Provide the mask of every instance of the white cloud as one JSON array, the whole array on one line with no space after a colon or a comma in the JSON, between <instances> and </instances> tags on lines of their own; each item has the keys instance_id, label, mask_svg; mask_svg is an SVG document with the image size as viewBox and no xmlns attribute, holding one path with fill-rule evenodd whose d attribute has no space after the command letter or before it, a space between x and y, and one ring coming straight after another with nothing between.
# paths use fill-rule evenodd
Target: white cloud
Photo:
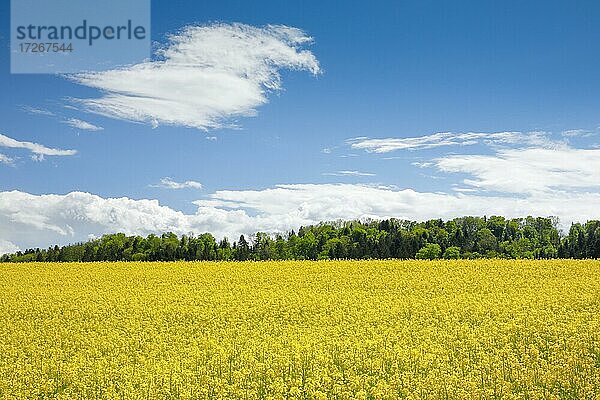
<instances>
[{"instance_id":1,"label":"white cloud","mask_svg":"<svg viewBox=\"0 0 600 400\"><path fill-rule=\"evenodd\" d=\"M570 130L566 130L562 132L561 133L562 136L567 137L589 137L595 134L591 131L582 129L572 129Z\"/></svg>"},{"instance_id":2,"label":"white cloud","mask_svg":"<svg viewBox=\"0 0 600 400\"><path fill-rule=\"evenodd\" d=\"M457 186L456 186L451 189L457 192L468 193L478 192L477 191L477 189L469 188L465 188Z\"/></svg>"},{"instance_id":3,"label":"white cloud","mask_svg":"<svg viewBox=\"0 0 600 400\"><path fill-rule=\"evenodd\" d=\"M210 141L217 141L218 138L215 136L206 136L205 138Z\"/></svg>"},{"instance_id":4,"label":"white cloud","mask_svg":"<svg viewBox=\"0 0 600 400\"><path fill-rule=\"evenodd\" d=\"M54 115L56 114L52 112L47 110L33 107L24 105L26 106L21 107L23 111L33 115L56 116Z\"/></svg>"},{"instance_id":5,"label":"white cloud","mask_svg":"<svg viewBox=\"0 0 600 400\"><path fill-rule=\"evenodd\" d=\"M434 160L435 167L441 171L455 173L464 173L471 176L463 181L468 186L486 190L508 193L533 193L542 191L575 190L600 191L600 149L576 149L565 145L560 147L550 148L538 148L504 149L500 150L494 155L451 155Z\"/></svg>"},{"instance_id":6,"label":"white cloud","mask_svg":"<svg viewBox=\"0 0 600 400\"><path fill-rule=\"evenodd\" d=\"M347 141L354 147L377 153L384 153L400 149L411 150L445 146L482 143L491 147L494 151L493 155L470 154L458 154L443 156L433 160L415 162L411 164L421 168L435 168L442 172L468 175L462 182L466 188L453 188L464 193L466 189L496 192L514 195L529 195L540 192L552 193L575 192L600 192L600 150L573 148L563 141L552 140L550 132L499 132L497 133L440 133L419 137L399 139L378 139L358 138ZM588 131L572 130L562 132L562 136L570 136L581 135Z\"/></svg>"},{"instance_id":7,"label":"white cloud","mask_svg":"<svg viewBox=\"0 0 600 400\"><path fill-rule=\"evenodd\" d=\"M304 224L327 220L371 217L376 218L394 217L421 220L433 218L449 218L466 215L486 215L497 214L510 216L539 215L558 215L564 223L596 217L592 204L600 205L600 194L586 193L578 194L548 193L532 195L528 198L501 196L488 196L419 192L409 189L400 190L390 187L353 184L297 184L295 185L280 185L274 188L257 191L218 191L210 195L210 199L194 202L201 207L235 210L250 210L257 220L270 222L258 229L264 229L270 225L286 229Z\"/></svg>"},{"instance_id":8,"label":"white cloud","mask_svg":"<svg viewBox=\"0 0 600 400\"><path fill-rule=\"evenodd\" d=\"M236 238L241 234L250 234L257 231L280 232L321 221L360 218L386 218L391 217L424 220L432 218L448 219L466 215L504 215L509 217L534 216L558 216L565 228L571 221L583 221L599 217L596 212L600 207L600 193L532 193L525 196L485 196L468 193L453 194L420 192L408 189L399 190L392 187L351 184L294 184L277 186L261 190L220 190L195 203L198 207L195 214L185 214L162 205L156 200L134 200L126 198L104 198L87 193L75 192L64 195L34 195L16 191L0 193L0 240L9 241L22 248L45 246L86 240L91 236L120 232L143 235L172 231L178 234L211 232L218 238L225 236Z\"/></svg>"},{"instance_id":9,"label":"white cloud","mask_svg":"<svg viewBox=\"0 0 600 400\"><path fill-rule=\"evenodd\" d=\"M104 129L104 128L79 119L74 118L70 118L62 121L61 122L66 124L74 128L82 130L95 131L99 131Z\"/></svg>"},{"instance_id":10,"label":"white cloud","mask_svg":"<svg viewBox=\"0 0 600 400\"><path fill-rule=\"evenodd\" d=\"M1 153L0 154L0 163L8 165L13 165L14 163L14 159L5 155Z\"/></svg>"},{"instance_id":11,"label":"white cloud","mask_svg":"<svg viewBox=\"0 0 600 400\"><path fill-rule=\"evenodd\" d=\"M326 173L323 173L323 175L330 176L351 176L355 177L368 176L375 176L375 174L371 173L361 172L353 170L343 170L339 171Z\"/></svg>"},{"instance_id":12,"label":"white cloud","mask_svg":"<svg viewBox=\"0 0 600 400\"><path fill-rule=\"evenodd\" d=\"M42 156L68 156L76 154L78 152L75 150L66 150L46 147L46 146L36 143L25 141L19 141L4 135L0 134L0 147L12 148L19 149L26 149L30 151L35 155Z\"/></svg>"},{"instance_id":13,"label":"white cloud","mask_svg":"<svg viewBox=\"0 0 600 400\"><path fill-rule=\"evenodd\" d=\"M386 153L399 150L418 150L427 149L445 146L464 146L482 143L490 145L512 144L531 145L544 145L550 142L544 132L531 132L527 133L515 132L477 133L472 132L466 133L459 133L443 132L424 136L403 138L392 138L374 139L363 137L348 139L347 142L353 148L375 153Z\"/></svg>"},{"instance_id":14,"label":"white cloud","mask_svg":"<svg viewBox=\"0 0 600 400\"><path fill-rule=\"evenodd\" d=\"M22 248L44 246L53 244L87 240L90 234L98 236L107 233L119 231L129 234L145 234L171 230L181 233L189 231L189 222L184 214L161 206L154 200L106 199L86 193L75 192L64 195L33 195L17 191L0 193L0 239L11 241Z\"/></svg>"},{"instance_id":15,"label":"white cloud","mask_svg":"<svg viewBox=\"0 0 600 400\"><path fill-rule=\"evenodd\" d=\"M478 140L493 147L494 153L490 155L472 154L450 155L416 163L420 168L433 168L446 173L467 175L460 184L452 184L448 192L420 192L388 186L349 184L289 184L258 190L222 190L211 193L193 203L198 207L195 213L187 214L159 204L157 200L108 199L87 193L75 192L64 195L33 195L17 191L0 193L0 240L24 248L81 241L107 233L120 232L143 235L172 231L178 234L211 232L218 238L225 236L234 239L241 234L250 234L257 231L282 232L322 221L361 218L403 218L417 220L436 218L448 219L466 215L503 215L508 217L537 216L559 216L565 229L572 222L598 218L597 211L600 207L600 149L577 149L564 143L551 141L548 134L538 133L524 134L511 132L487 134L467 134L451 139L437 137L438 142ZM20 142L0 135L0 145L30 149L37 156L65 150L48 149L28 142ZM201 188L201 184L194 181L177 182L167 177L154 186L172 189ZM333 172L338 176L372 176L367 173L351 170ZM423 142L434 143L434 138Z\"/></svg>"},{"instance_id":16,"label":"white cloud","mask_svg":"<svg viewBox=\"0 0 600 400\"><path fill-rule=\"evenodd\" d=\"M161 124L166 124L190 127L206 130L231 125L235 118L255 115L257 107L267 103L267 91L281 89L280 69L307 70L314 74L320 73L319 63L311 52L301 48L313 41L302 30L277 24L260 28L241 24L214 24L205 26L190 26L169 38L169 43L157 53L157 60L146 62L121 69L100 72L71 75L71 79L80 84L99 89L104 93L101 98L79 99L74 101L82 104L86 110L114 118L148 123L155 127Z\"/></svg>"},{"instance_id":17,"label":"white cloud","mask_svg":"<svg viewBox=\"0 0 600 400\"><path fill-rule=\"evenodd\" d=\"M155 187L171 189L183 189L187 188L200 189L203 187L201 183L191 180L183 182L178 182L174 181L169 177L164 177L166 178L161 178L160 183L154 185L150 185L151 187Z\"/></svg>"},{"instance_id":18,"label":"white cloud","mask_svg":"<svg viewBox=\"0 0 600 400\"><path fill-rule=\"evenodd\" d=\"M60 120L61 123L66 124L74 128L82 130L95 131L99 131L104 129L104 128L93 124L83 120L75 118L68 118ZM43 109L33 107L29 106L21 106L21 109L26 112L33 115L39 115L53 117L59 117L56 113ZM76 110L76 108L71 106L65 106L65 108L74 109Z\"/></svg>"},{"instance_id":19,"label":"white cloud","mask_svg":"<svg viewBox=\"0 0 600 400\"><path fill-rule=\"evenodd\" d=\"M13 243L9 241L0 239L0 256L4 254L9 254L14 253L21 250L20 248Z\"/></svg>"}]
</instances>

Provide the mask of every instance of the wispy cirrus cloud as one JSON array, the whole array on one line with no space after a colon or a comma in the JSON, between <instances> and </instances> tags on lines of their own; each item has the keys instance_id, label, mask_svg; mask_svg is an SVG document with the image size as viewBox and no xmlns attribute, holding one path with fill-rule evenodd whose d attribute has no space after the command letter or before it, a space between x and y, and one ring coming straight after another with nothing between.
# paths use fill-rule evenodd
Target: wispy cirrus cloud
<instances>
[{"instance_id":1,"label":"wispy cirrus cloud","mask_svg":"<svg viewBox=\"0 0 600 400\"><path fill-rule=\"evenodd\" d=\"M573 148L567 145L551 147L531 147L499 150L493 155L451 155L438 158L425 167L434 167L443 172L466 174L470 176L462 181L466 186L483 190L494 191L506 193L517 193L528 194L542 191L546 192L563 190L572 191L600 191L600 149L585 149Z\"/></svg>"},{"instance_id":2,"label":"wispy cirrus cloud","mask_svg":"<svg viewBox=\"0 0 600 400\"><path fill-rule=\"evenodd\" d=\"M68 150L48 147L41 144L27 141L20 141L4 135L0 133L0 147L10 148L15 149L24 149L29 150L38 161L42 159L45 156L71 156L77 154L77 150Z\"/></svg>"},{"instance_id":3,"label":"wispy cirrus cloud","mask_svg":"<svg viewBox=\"0 0 600 400\"><path fill-rule=\"evenodd\" d=\"M540 145L548 143L548 139L544 132L531 132L527 133L519 132L506 132L484 133L469 132L463 133L442 132L424 136L400 138L385 138L379 139L364 137L353 138L346 141L352 148L364 150L368 152L379 153L386 153L401 150L419 150L428 149L446 146L463 146L474 145L480 143L491 145L514 144L521 144Z\"/></svg>"},{"instance_id":4,"label":"wispy cirrus cloud","mask_svg":"<svg viewBox=\"0 0 600 400\"><path fill-rule=\"evenodd\" d=\"M303 47L311 43L312 39L299 29L281 25L270 25L263 27L256 27L243 24L220 24L201 26L190 26L169 37L169 42L157 52L155 60L120 69L101 72L77 74L68 76L76 83L101 90L104 94L98 98L75 99L85 110L117 119L148 123L155 127L161 124L175 125L196 128L204 130L235 125L235 118L255 115L258 107L266 103L268 91L276 91L282 88L280 69L307 70L313 74L319 74L321 70L316 57Z\"/></svg>"},{"instance_id":5,"label":"wispy cirrus cloud","mask_svg":"<svg viewBox=\"0 0 600 400\"><path fill-rule=\"evenodd\" d=\"M166 178L162 178L158 184L149 185L152 187L171 189L184 189L188 188L197 189L202 189L202 184L196 181L189 180L182 182L177 182L173 180L169 177L164 177Z\"/></svg>"},{"instance_id":6,"label":"wispy cirrus cloud","mask_svg":"<svg viewBox=\"0 0 600 400\"><path fill-rule=\"evenodd\" d=\"M461 179L459 184L452 185L451 191L463 193L477 193L478 197L489 199L490 193L511 198L519 198L524 201L545 203L546 198L556 199L562 196L571 196L578 195L595 197L600 191L600 150L596 148L579 148L571 146L567 138L592 136L595 132L577 129L564 131L557 135L547 132L443 133L407 138L370 139L365 137L351 139L346 142L354 148L373 153L386 153L394 151L410 151L436 148L444 146L466 146L480 143L492 149L492 154L486 153L449 154L412 163L415 167L435 169L446 174L462 174L467 176Z\"/></svg>"},{"instance_id":7,"label":"wispy cirrus cloud","mask_svg":"<svg viewBox=\"0 0 600 400\"><path fill-rule=\"evenodd\" d=\"M493 150L493 154L453 154L411 163L420 168L435 168L441 172L468 175L462 182L464 187L454 187L454 191L474 190L526 195L538 192L568 191L595 192L600 190L600 150L591 148L574 148L563 139L559 140L549 132L534 131L533 132L458 133L441 133L409 138L371 139L363 137L348 140L349 145L374 153L385 153L402 150L419 150L445 146L464 146L474 144L485 144ZM559 138L592 135L591 131L578 129L560 132Z\"/></svg>"},{"instance_id":8,"label":"wispy cirrus cloud","mask_svg":"<svg viewBox=\"0 0 600 400\"><path fill-rule=\"evenodd\" d=\"M341 176L358 177L375 176L375 174L366 172L362 172L354 170L340 170L340 171L324 173L321 175L330 176Z\"/></svg>"},{"instance_id":9,"label":"wispy cirrus cloud","mask_svg":"<svg viewBox=\"0 0 600 400\"><path fill-rule=\"evenodd\" d=\"M30 106L24 105L20 108L24 111L32 115L52 116L56 116L56 114L55 113L45 109Z\"/></svg>"},{"instance_id":10,"label":"wispy cirrus cloud","mask_svg":"<svg viewBox=\"0 0 600 400\"><path fill-rule=\"evenodd\" d=\"M53 117L53 119L60 120L61 123L68 125L72 127L80 130L95 131L99 131L104 129L103 127L95 125L89 122L76 118L66 118L62 117L60 113L58 114L54 112L44 109L25 105L20 108L29 114L33 115L37 115L49 117ZM67 108L76 109L77 108L72 107Z\"/></svg>"},{"instance_id":11,"label":"wispy cirrus cloud","mask_svg":"<svg viewBox=\"0 0 600 400\"><path fill-rule=\"evenodd\" d=\"M597 128L595 131L583 129L570 129L562 132L560 134L564 137L570 138L577 137L589 137L598 132Z\"/></svg>"},{"instance_id":12,"label":"wispy cirrus cloud","mask_svg":"<svg viewBox=\"0 0 600 400\"><path fill-rule=\"evenodd\" d=\"M104 128L93 124L83 120L75 118L69 118L67 119L61 121L61 122L79 130L96 131L100 131L104 129Z\"/></svg>"},{"instance_id":13,"label":"wispy cirrus cloud","mask_svg":"<svg viewBox=\"0 0 600 400\"><path fill-rule=\"evenodd\" d=\"M0 163L7 165L13 165L14 163L14 159L4 154L0 153Z\"/></svg>"}]
</instances>

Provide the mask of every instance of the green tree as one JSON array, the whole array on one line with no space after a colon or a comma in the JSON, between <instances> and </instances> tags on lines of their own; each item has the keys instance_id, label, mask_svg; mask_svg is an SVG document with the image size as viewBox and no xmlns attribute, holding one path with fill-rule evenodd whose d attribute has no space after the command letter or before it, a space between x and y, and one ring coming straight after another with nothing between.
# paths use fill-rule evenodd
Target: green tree
<instances>
[{"instance_id":1,"label":"green tree","mask_svg":"<svg viewBox=\"0 0 600 400\"><path fill-rule=\"evenodd\" d=\"M476 242L475 249L479 252L483 254L487 253L487 252L496 250L497 246L497 242L495 236L490 229L486 228L481 228L476 234Z\"/></svg>"},{"instance_id":2,"label":"green tree","mask_svg":"<svg viewBox=\"0 0 600 400\"><path fill-rule=\"evenodd\" d=\"M437 244L433 243L429 243L420 249L416 254L416 258L419 259L427 259L432 260L440 258L440 256L442 252L441 247Z\"/></svg>"},{"instance_id":3,"label":"green tree","mask_svg":"<svg viewBox=\"0 0 600 400\"><path fill-rule=\"evenodd\" d=\"M460 257L460 248L456 246L450 246L444 251L443 258L446 259L459 259Z\"/></svg>"},{"instance_id":4,"label":"green tree","mask_svg":"<svg viewBox=\"0 0 600 400\"><path fill-rule=\"evenodd\" d=\"M244 236L245 235L241 235L238 241L237 245L235 249L235 254L234 256L236 260L241 261L245 261L250 259L250 249L249 245Z\"/></svg>"}]
</instances>

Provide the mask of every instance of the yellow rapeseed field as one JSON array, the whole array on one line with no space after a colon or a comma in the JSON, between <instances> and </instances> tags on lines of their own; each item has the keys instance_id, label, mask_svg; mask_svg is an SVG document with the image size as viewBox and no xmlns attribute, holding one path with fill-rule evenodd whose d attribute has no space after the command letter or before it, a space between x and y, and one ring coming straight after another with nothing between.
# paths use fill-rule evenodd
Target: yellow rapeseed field
<instances>
[{"instance_id":1,"label":"yellow rapeseed field","mask_svg":"<svg viewBox=\"0 0 600 400\"><path fill-rule=\"evenodd\" d=\"M515 261L481 260L477 261L335 261L321 262L20 264L0 264L0 398L21 399L403 399L600 399L600 261Z\"/></svg>"}]
</instances>

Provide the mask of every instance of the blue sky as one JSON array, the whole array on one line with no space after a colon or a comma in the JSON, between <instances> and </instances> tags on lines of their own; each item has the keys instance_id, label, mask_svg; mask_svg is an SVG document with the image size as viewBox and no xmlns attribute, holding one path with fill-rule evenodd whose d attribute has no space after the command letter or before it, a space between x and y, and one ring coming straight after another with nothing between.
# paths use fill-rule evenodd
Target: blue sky
<instances>
[{"instance_id":1,"label":"blue sky","mask_svg":"<svg viewBox=\"0 0 600 400\"><path fill-rule=\"evenodd\" d=\"M404 218L451 217L469 213L558 215L567 222L593 217L591 204L597 201L600 178L595 172L599 129L600 52L598 48L600 4L592 1L497 2L465 1L458 3L435 1L328 2L152 1L152 41L163 46L168 43L167 35L180 33L185 27L201 25L215 34L218 24L240 23L259 30L272 23L300 29L314 40L294 47L311 53L320 70L316 74L310 61L293 60L294 68L276 67L282 87L265 92L266 103L252 106L256 116L225 115L219 126L202 129L180 122L199 119L188 114L173 122L126 121L122 116L106 116L74 103L68 99L102 99L96 80L82 84L57 75L10 75L9 50L9 4L0 4L0 49L0 134L20 142L33 142L52 149L75 150L75 155L47 156L41 161L32 160L32 150L0 147L5 160L0 167L0 238L6 249L78 240L116 230L142 234L169 228L177 232L211 231L230 236L261 229L272 232L323 219L394 216ZM531 188L524 182L505 184L489 165L510 171L512 179L531 179ZM141 199L157 200L156 211L138 210ZM164 221L143 226L146 216L165 212ZM92 213L100 209L109 216L116 208L118 217L106 221ZM587 204L572 209L560 206L577 198ZM108 201L124 197L134 202L128 205ZM43 210L48 201L56 202L52 213ZM337 213L324 211L348 201ZM84 121L102 130L81 129ZM213 45L206 42L195 49L200 52ZM373 204L389 195L389 204ZM544 182L550 176L563 183ZM438 203L459 205L446 209ZM427 203L429 208L410 207ZM59 195L51 200L42 196ZM282 188L276 185L301 185Z\"/></svg>"}]
</instances>

